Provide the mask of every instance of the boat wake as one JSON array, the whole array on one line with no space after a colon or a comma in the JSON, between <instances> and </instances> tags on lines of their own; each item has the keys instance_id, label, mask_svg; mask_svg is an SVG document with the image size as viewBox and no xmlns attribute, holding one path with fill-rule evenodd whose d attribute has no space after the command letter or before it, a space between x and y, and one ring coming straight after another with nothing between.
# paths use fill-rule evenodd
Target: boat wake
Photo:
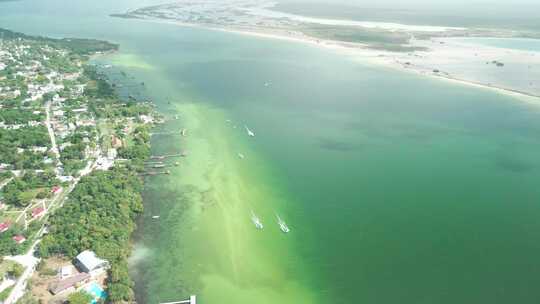
<instances>
[{"instance_id":1,"label":"boat wake","mask_svg":"<svg viewBox=\"0 0 540 304\"><path fill-rule=\"evenodd\" d=\"M259 217L258 218L252 210L251 213L251 219L253 223L257 229L263 229L264 227Z\"/></svg>"},{"instance_id":2,"label":"boat wake","mask_svg":"<svg viewBox=\"0 0 540 304\"><path fill-rule=\"evenodd\" d=\"M278 220L278 224L282 232L287 233L291 231L283 219L280 218L279 215L276 214L277 220Z\"/></svg>"}]
</instances>

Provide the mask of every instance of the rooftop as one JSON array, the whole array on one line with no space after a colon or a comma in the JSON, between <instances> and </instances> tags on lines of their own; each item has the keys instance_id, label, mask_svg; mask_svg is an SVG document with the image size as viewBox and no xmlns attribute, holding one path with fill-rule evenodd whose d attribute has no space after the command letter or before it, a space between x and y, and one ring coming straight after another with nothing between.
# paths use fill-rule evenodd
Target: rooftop
<instances>
[{"instance_id":1,"label":"rooftop","mask_svg":"<svg viewBox=\"0 0 540 304\"><path fill-rule=\"evenodd\" d=\"M106 265L108 261L98 258L94 252L89 250L84 250L86 251L81 252L76 258L79 263L89 271L102 267L105 263Z\"/></svg>"}]
</instances>

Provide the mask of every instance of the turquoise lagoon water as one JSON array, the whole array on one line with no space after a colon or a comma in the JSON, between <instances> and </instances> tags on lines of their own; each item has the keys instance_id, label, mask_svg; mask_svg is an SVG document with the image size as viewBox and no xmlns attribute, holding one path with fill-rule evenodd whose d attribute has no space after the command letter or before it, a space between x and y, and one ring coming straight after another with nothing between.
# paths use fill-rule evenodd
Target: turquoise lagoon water
<instances>
[{"instance_id":1,"label":"turquoise lagoon water","mask_svg":"<svg viewBox=\"0 0 540 304\"><path fill-rule=\"evenodd\" d=\"M484 45L494 47L501 48L514 49L528 51L540 52L540 39L532 39L510 38L457 38L453 40Z\"/></svg>"}]
</instances>

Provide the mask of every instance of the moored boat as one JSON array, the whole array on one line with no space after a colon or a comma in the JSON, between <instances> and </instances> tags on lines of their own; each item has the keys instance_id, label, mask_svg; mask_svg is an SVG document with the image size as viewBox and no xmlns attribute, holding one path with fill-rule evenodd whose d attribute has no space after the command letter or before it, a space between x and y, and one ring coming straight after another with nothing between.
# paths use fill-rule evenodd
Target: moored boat
<instances>
[{"instance_id":1,"label":"moored boat","mask_svg":"<svg viewBox=\"0 0 540 304\"><path fill-rule=\"evenodd\" d=\"M251 213L251 219L257 229L263 229L264 226L263 225L259 217L256 216L252 210Z\"/></svg>"},{"instance_id":2,"label":"moored boat","mask_svg":"<svg viewBox=\"0 0 540 304\"><path fill-rule=\"evenodd\" d=\"M246 126L245 127L247 133L250 137L254 137L255 135L255 133Z\"/></svg>"},{"instance_id":3,"label":"moored boat","mask_svg":"<svg viewBox=\"0 0 540 304\"><path fill-rule=\"evenodd\" d=\"M278 218L278 223L280 227L280 230L285 233L291 232L290 231L290 230L286 223L279 217L280 216L276 214L277 220Z\"/></svg>"}]
</instances>

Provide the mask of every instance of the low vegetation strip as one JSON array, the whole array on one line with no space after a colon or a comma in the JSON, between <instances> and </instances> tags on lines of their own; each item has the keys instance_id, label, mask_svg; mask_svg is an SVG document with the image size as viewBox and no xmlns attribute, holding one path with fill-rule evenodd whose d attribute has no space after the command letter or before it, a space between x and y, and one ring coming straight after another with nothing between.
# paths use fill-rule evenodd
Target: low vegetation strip
<instances>
[{"instance_id":1,"label":"low vegetation strip","mask_svg":"<svg viewBox=\"0 0 540 304\"><path fill-rule=\"evenodd\" d=\"M81 55L89 55L94 54L97 52L107 52L113 50L118 50L119 45L100 40L91 39L69 38L57 39L38 36L32 36L0 28L0 36L4 39L15 39L17 38L33 40L33 41L46 43L56 48L62 48L67 49L76 54Z\"/></svg>"}]
</instances>

